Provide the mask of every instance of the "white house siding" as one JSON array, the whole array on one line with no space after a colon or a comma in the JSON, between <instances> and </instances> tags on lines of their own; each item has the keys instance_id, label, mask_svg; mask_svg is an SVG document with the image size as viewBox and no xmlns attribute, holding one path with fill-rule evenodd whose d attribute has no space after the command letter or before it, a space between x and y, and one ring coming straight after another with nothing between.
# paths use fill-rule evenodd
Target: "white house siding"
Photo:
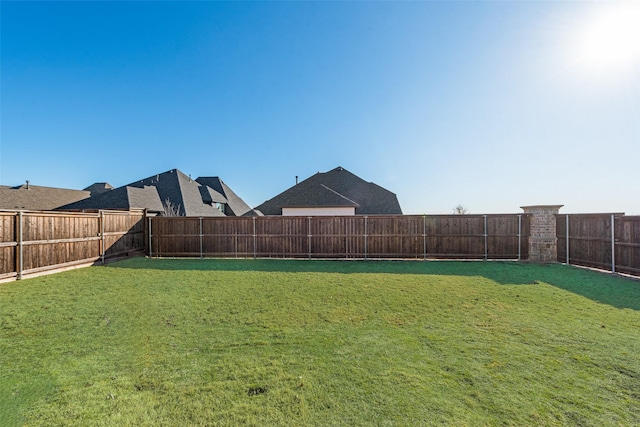
<instances>
[{"instance_id":1,"label":"white house siding","mask_svg":"<svg viewBox=\"0 0 640 427\"><path fill-rule=\"evenodd\" d=\"M355 207L318 207L314 208L310 207L288 207L290 208L282 207L282 215L285 216L351 216L355 215Z\"/></svg>"}]
</instances>

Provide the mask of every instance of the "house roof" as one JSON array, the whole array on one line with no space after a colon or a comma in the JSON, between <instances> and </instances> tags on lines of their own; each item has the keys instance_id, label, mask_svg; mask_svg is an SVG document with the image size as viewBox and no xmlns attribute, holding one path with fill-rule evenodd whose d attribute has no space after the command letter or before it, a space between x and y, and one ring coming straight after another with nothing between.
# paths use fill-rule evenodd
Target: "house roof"
<instances>
[{"instance_id":1,"label":"house roof","mask_svg":"<svg viewBox=\"0 0 640 427\"><path fill-rule=\"evenodd\" d=\"M229 209L230 209L233 216L242 216L251 211L251 207L248 205L235 193L218 177L200 177L196 179L197 182L214 190L225 198Z\"/></svg>"},{"instance_id":2,"label":"house roof","mask_svg":"<svg viewBox=\"0 0 640 427\"><path fill-rule=\"evenodd\" d=\"M82 201L63 206L59 209L122 209L141 208L163 213L167 200L176 208L178 214L185 216L213 216L238 215L237 212L245 213L251 209L245 203L218 178L203 178L201 183L175 168L168 171L142 179L112 190L107 190ZM214 205L218 202L227 205L224 213ZM218 187L214 188L203 182L210 182ZM224 193L218 191L219 187Z\"/></svg>"},{"instance_id":3,"label":"house roof","mask_svg":"<svg viewBox=\"0 0 640 427\"><path fill-rule=\"evenodd\" d=\"M395 194L371 182L367 182L342 167L338 167L330 171L323 173L319 172L255 208L266 215L282 215L282 207L332 207L355 206L357 215L395 214L403 214Z\"/></svg>"},{"instance_id":4,"label":"house roof","mask_svg":"<svg viewBox=\"0 0 640 427\"><path fill-rule=\"evenodd\" d=\"M154 186L157 190L162 205L168 200L177 208L180 215L189 216L216 216L223 215L217 208L204 201L200 188L200 184L195 181L185 174L175 168L166 172L152 176L130 184L128 186L133 187Z\"/></svg>"},{"instance_id":5,"label":"house roof","mask_svg":"<svg viewBox=\"0 0 640 427\"><path fill-rule=\"evenodd\" d=\"M86 199L73 203L59 207L60 210L82 210L105 209L128 210L134 208L146 209L156 212L163 212L163 207L155 187L151 186L145 186L141 188L124 186L104 192Z\"/></svg>"},{"instance_id":6,"label":"house roof","mask_svg":"<svg viewBox=\"0 0 640 427\"><path fill-rule=\"evenodd\" d=\"M115 188L113 186L106 182L102 182L100 183L95 183L88 187L83 190L88 191L90 191L92 197L93 196L112 190Z\"/></svg>"},{"instance_id":7,"label":"house roof","mask_svg":"<svg viewBox=\"0 0 640 427\"><path fill-rule=\"evenodd\" d=\"M256 209L252 209L241 215L244 217L251 217L264 216L264 214L260 211Z\"/></svg>"},{"instance_id":8,"label":"house roof","mask_svg":"<svg viewBox=\"0 0 640 427\"><path fill-rule=\"evenodd\" d=\"M357 207L361 205L323 184L314 183L307 186L300 187L300 185L291 188L292 194L288 195L279 205L281 208L288 207Z\"/></svg>"},{"instance_id":9,"label":"house roof","mask_svg":"<svg viewBox=\"0 0 640 427\"><path fill-rule=\"evenodd\" d=\"M221 194L207 185L200 185L199 188L202 198L205 203L227 203L227 199Z\"/></svg>"},{"instance_id":10,"label":"house roof","mask_svg":"<svg viewBox=\"0 0 640 427\"><path fill-rule=\"evenodd\" d=\"M165 209L159 197L156 187L150 186L145 186L142 188L126 186L127 198L129 202L128 208L144 208L156 212L161 212Z\"/></svg>"},{"instance_id":11,"label":"house roof","mask_svg":"<svg viewBox=\"0 0 640 427\"><path fill-rule=\"evenodd\" d=\"M60 206L88 198L90 195L90 191L37 186L29 184L14 187L6 186L0 186L0 209L8 209L45 210L52 210Z\"/></svg>"}]
</instances>

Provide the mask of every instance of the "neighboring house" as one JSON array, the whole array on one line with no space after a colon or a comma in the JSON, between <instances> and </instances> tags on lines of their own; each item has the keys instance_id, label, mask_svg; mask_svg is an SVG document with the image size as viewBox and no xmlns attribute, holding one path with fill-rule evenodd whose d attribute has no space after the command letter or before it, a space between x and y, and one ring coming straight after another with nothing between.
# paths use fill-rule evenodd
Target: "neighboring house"
<instances>
[{"instance_id":1,"label":"neighboring house","mask_svg":"<svg viewBox=\"0 0 640 427\"><path fill-rule=\"evenodd\" d=\"M240 216L250 212L251 208L217 177L193 179L175 168L166 172L149 177L115 189L99 188L93 188L92 196L86 199L60 207L60 210L128 209L146 209L151 212L162 214L166 214L171 210L173 215L186 216Z\"/></svg>"},{"instance_id":2,"label":"neighboring house","mask_svg":"<svg viewBox=\"0 0 640 427\"><path fill-rule=\"evenodd\" d=\"M52 210L60 206L76 202L89 197L91 192L87 190L77 190L47 187L32 185L28 182L24 185L14 187L6 186L0 186L0 209L15 210Z\"/></svg>"},{"instance_id":3,"label":"neighboring house","mask_svg":"<svg viewBox=\"0 0 640 427\"><path fill-rule=\"evenodd\" d=\"M323 173L319 172L260 205L255 208L265 215L302 216L313 215L388 215L403 214L395 194L371 182L367 182L342 167L338 167L330 171Z\"/></svg>"}]
</instances>

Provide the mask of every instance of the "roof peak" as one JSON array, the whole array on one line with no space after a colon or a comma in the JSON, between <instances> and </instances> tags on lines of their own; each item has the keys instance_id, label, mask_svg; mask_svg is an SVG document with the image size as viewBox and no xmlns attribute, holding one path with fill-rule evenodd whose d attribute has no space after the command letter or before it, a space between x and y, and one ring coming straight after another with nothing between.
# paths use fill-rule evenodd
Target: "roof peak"
<instances>
[{"instance_id":1,"label":"roof peak","mask_svg":"<svg viewBox=\"0 0 640 427\"><path fill-rule=\"evenodd\" d=\"M325 172L326 173L337 171L345 171L350 172L341 166L338 166L333 169L329 171Z\"/></svg>"}]
</instances>

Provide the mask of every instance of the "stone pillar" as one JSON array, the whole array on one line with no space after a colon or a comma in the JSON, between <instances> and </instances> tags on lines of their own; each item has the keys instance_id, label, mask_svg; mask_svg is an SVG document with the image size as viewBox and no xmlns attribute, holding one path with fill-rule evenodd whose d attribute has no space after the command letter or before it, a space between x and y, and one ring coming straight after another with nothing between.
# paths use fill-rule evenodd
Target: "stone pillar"
<instances>
[{"instance_id":1,"label":"stone pillar","mask_svg":"<svg viewBox=\"0 0 640 427\"><path fill-rule=\"evenodd\" d=\"M524 213L531 215L529 245L529 261L537 263L542 263L557 262L556 216L563 205L535 205L533 206L523 206Z\"/></svg>"}]
</instances>

